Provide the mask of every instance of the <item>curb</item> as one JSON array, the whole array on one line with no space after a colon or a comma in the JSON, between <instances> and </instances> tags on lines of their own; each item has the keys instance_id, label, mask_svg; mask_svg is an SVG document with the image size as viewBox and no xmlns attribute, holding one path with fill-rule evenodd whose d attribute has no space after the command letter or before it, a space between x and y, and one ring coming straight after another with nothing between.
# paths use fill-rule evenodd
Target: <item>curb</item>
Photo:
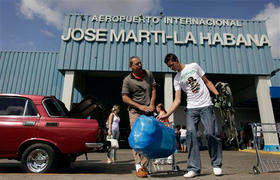
<instances>
[{"instance_id":1,"label":"curb","mask_svg":"<svg viewBox=\"0 0 280 180\"><path fill-rule=\"evenodd\" d=\"M267 151L259 150L259 153L263 154L267 154L280 155L280 152L269 152ZM245 149L243 150L239 149L238 152L245 152L256 153L256 150L254 149Z\"/></svg>"}]
</instances>

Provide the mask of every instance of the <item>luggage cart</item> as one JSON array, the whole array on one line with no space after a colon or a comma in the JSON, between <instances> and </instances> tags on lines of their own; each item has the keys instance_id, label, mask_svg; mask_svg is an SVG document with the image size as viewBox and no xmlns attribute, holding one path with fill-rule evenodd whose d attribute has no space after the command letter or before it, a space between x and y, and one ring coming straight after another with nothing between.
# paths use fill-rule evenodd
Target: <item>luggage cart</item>
<instances>
[{"instance_id":1,"label":"luggage cart","mask_svg":"<svg viewBox=\"0 0 280 180\"><path fill-rule=\"evenodd\" d=\"M275 123L251 123L252 130L253 134L254 144L256 152L257 158L257 165L254 165L253 168L253 172L254 174L258 174L266 172L280 172L280 158L278 159L264 159L261 155L258 147L260 147L259 141L257 139L257 134L260 133L278 133L279 136L280 131L278 127L277 129L277 124ZM268 126L275 127L274 130L267 131L262 129L266 126L267 128ZM259 126L263 127L261 129L257 127Z\"/></svg>"},{"instance_id":2,"label":"luggage cart","mask_svg":"<svg viewBox=\"0 0 280 180\"><path fill-rule=\"evenodd\" d=\"M172 158L170 163L169 161L168 163L168 157L156 159L150 159L148 163L148 173L151 175L165 173L172 175L181 175L185 173L187 171L185 170L180 170L180 169L176 162L175 155L176 152L171 155ZM171 128L174 127L174 124L169 122L169 125L167 125ZM157 159L160 162L156 163Z\"/></svg>"},{"instance_id":3,"label":"luggage cart","mask_svg":"<svg viewBox=\"0 0 280 180\"><path fill-rule=\"evenodd\" d=\"M186 171L180 170L180 169L178 165L176 164L175 155L176 154L172 154L172 159L171 163L169 163L165 160L168 158L163 158L164 160L163 162L155 163L158 159L150 159L149 162L149 172L148 172L150 175L164 173L175 175L181 175Z\"/></svg>"}]
</instances>

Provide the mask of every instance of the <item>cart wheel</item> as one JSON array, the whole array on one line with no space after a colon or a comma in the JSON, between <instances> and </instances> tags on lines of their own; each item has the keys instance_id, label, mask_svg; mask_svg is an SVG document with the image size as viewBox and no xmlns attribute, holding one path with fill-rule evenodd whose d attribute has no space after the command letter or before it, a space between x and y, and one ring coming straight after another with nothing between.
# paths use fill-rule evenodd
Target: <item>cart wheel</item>
<instances>
[{"instance_id":1,"label":"cart wheel","mask_svg":"<svg viewBox=\"0 0 280 180\"><path fill-rule=\"evenodd\" d=\"M260 174L260 173L259 169L255 166L253 166L253 173L256 174Z\"/></svg>"},{"instance_id":2,"label":"cart wheel","mask_svg":"<svg viewBox=\"0 0 280 180\"><path fill-rule=\"evenodd\" d=\"M178 165L175 165L177 166L172 169L175 171L180 171L180 169Z\"/></svg>"}]
</instances>

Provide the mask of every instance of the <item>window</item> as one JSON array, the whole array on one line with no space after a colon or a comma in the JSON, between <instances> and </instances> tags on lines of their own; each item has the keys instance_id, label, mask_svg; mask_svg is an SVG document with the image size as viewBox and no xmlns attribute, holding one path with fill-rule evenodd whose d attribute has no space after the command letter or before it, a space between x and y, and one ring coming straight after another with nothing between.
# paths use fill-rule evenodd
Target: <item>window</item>
<instances>
[{"instance_id":1,"label":"window","mask_svg":"<svg viewBox=\"0 0 280 180\"><path fill-rule=\"evenodd\" d=\"M63 117L65 117L68 112L66 108L62 106L62 102L59 101L59 100L52 98L48 98L43 101L43 104L46 109L46 110L50 116Z\"/></svg>"},{"instance_id":2,"label":"window","mask_svg":"<svg viewBox=\"0 0 280 180\"><path fill-rule=\"evenodd\" d=\"M34 105L31 100L25 98L17 97L0 97L0 115L4 115L19 116L37 116L37 112Z\"/></svg>"},{"instance_id":3,"label":"window","mask_svg":"<svg viewBox=\"0 0 280 180\"><path fill-rule=\"evenodd\" d=\"M24 112L25 116L37 116L37 112L32 101L30 100L25 101L27 102L26 109L25 114Z\"/></svg>"},{"instance_id":4,"label":"window","mask_svg":"<svg viewBox=\"0 0 280 180\"><path fill-rule=\"evenodd\" d=\"M0 97L0 115L6 115L21 116L23 115L25 106L27 100L23 98L13 97Z\"/></svg>"}]
</instances>

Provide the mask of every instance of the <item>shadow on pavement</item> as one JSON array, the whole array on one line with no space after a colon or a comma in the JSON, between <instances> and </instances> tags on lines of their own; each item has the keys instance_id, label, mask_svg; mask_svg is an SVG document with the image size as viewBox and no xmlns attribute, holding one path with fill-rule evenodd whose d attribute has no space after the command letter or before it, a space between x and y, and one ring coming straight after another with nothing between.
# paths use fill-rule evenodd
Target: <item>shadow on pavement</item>
<instances>
[{"instance_id":1,"label":"shadow on pavement","mask_svg":"<svg viewBox=\"0 0 280 180\"><path fill-rule=\"evenodd\" d=\"M23 173L20 166L20 163L15 162L13 163L0 163L0 172L3 173Z\"/></svg>"},{"instance_id":2,"label":"shadow on pavement","mask_svg":"<svg viewBox=\"0 0 280 180\"><path fill-rule=\"evenodd\" d=\"M73 168L61 170L57 170L56 173L60 174L61 173L78 174L82 173L91 174L128 174L132 173L135 169L135 167L130 163L114 163L110 164L102 163L96 163L82 162L78 162L76 163L75 163Z\"/></svg>"},{"instance_id":3,"label":"shadow on pavement","mask_svg":"<svg viewBox=\"0 0 280 180\"><path fill-rule=\"evenodd\" d=\"M72 174L78 174L82 173L91 174L129 174L135 171L134 162L134 160L131 160L119 161L115 163L109 164L102 162L99 160L89 160L87 161L76 161L73 166L72 168L56 169L53 170L49 173L65 174L63 173ZM21 173L25 174L21 169L20 164L19 162L15 162L9 163L10 162L0 163L0 172L3 173Z\"/></svg>"}]
</instances>

